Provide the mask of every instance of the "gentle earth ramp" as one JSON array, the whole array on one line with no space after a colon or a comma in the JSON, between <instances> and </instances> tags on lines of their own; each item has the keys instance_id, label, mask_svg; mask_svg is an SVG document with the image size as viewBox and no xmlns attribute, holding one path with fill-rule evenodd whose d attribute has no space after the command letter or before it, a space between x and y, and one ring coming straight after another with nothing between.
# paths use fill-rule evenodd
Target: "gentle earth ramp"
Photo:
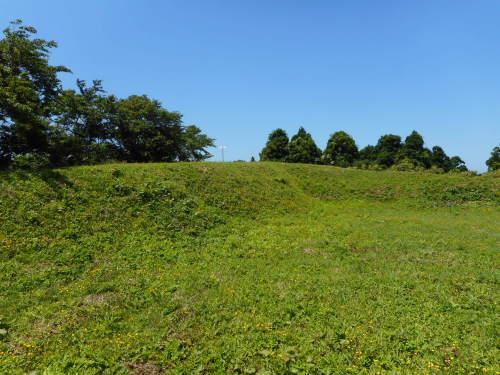
<instances>
[{"instance_id":1,"label":"gentle earth ramp","mask_svg":"<svg viewBox=\"0 0 500 375\"><path fill-rule=\"evenodd\" d=\"M181 163L92 166L32 174L19 172L0 174L0 374L23 374L37 369L38 374L243 374L498 374L499 220L499 176L436 175L427 173L363 171L322 166L265 163Z\"/></svg>"}]
</instances>

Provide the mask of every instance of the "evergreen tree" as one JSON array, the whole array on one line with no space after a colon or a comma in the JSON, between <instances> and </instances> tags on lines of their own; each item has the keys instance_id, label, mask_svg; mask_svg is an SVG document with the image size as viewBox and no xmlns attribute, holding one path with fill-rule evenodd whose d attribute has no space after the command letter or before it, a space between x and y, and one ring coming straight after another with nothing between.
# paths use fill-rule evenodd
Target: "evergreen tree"
<instances>
[{"instance_id":1,"label":"evergreen tree","mask_svg":"<svg viewBox=\"0 0 500 375\"><path fill-rule=\"evenodd\" d=\"M371 145L368 145L359 151L358 156L359 160L367 162L371 162L376 161L377 157L377 151L376 147Z\"/></svg>"},{"instance_id":2,"label":"evergreen tree","mask_svg":"<svg viewBox=\"0 0 500 375\"><path fill-rule=\"evenodd\" d=\"M326 163L342 167L346 167L351 166L358 156L358 149L354 140L350 135L343 131L338 131L330 136L325 150L323 154L323 159Z\"/></svg>"},{"instance_id":3,"label":"evergreen tree","mask_svg":"<svg viewBox=\"0 0 500 375\"><path fill-rule=\"evenodd\" d=\"M269 134L267 143L260 153L260 161L284 161L288 155L288 149L289 139L287 133L282 129L278 128Z\"/></svg>"},{"instance_id":4,"label":"evergreen tree","mask_svg":"<svg viewBox=\"0 0 500 375\"><path fill-rule=\"evenodd\" d=\"M492 151L490 157L486 162L487 168L488 166L488 171L492 171L500 169L500 146L496 146Z\"/></svg>"},{"instance_id":5,"label":"evergreen tree","mask_svg":"<svg viewBox=\"0 0 500 375\"><path fill-rule=\"evenodd\" d=\"M429 168L431 165L431 160L432 154L430 150L424 148L424 141L422 136L416 131L412 131L410 135L406 137L404 144L398 156L398 162L405 161L411 163L416 166L420 167Z\"/></svg>"},{"instance_id":6,"label":"evergreen tree","mask_svg":"<svg viewBox=\"0 0 500 375\"><path fill-rule=\"evenodd\" d=\"M391 134L387 134L380 137L376 146L375 147L377 156L376 157L377 164L382 166L389 167L393 165L396 161L397 157L401 150L402 145L400 136Z\"/></svg>"},{"instance_id":7,"label":"evergreen tree","mask_svg":"<svg viewBox=\"0 0 500 375\"><path fill-rule=\"evenodd\" d=\"M430 159L431 165L442 169L446 172L448 172L452 167L450 158L447 156L443 149L439 146L433 146L432 151Z\"/></svg>"},{"instance_id":8,"label":"evergreen tree","mask_svg":"<svg viewBox=\"0 0 500 375\"><path fill-rule=\"evenodd\" d=\"M288 155L285 161L293 163L319 163L322 154L320 149L316 145L311 135L305 131L306 130L301 126L297 134L293 136L289 144L288 151Z\"/></svg>"}]
</instances>

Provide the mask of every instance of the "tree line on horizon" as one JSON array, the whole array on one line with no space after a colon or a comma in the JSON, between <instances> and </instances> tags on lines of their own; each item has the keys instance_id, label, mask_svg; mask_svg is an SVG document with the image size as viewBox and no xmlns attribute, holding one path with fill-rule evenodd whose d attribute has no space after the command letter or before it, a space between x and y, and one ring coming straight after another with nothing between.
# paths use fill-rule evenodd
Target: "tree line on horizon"
<instances>
[{"instance_id":1,"label":"tree line on horizon","mask_svg":"<svg viewBox=\"0 0 500 375\"><path fill-rule=\"evenodd\" d=\"M35 38L36 29L22 24L19 19L6 28L0 41L0 167L38 168L93 164L109 161L144 162L201 161L213 156L206 149L214 146L214 140L201 132L200 128L194 125L184 126L181 113L166 110L160 102L145 95L133 95L123 98L107 94L100 80L95 80L90 84L77 78L76 89L63 89L58 73L71 72L66 66L54 66L49 64L50 50L58 46L56 42Z\"/></svg>"},{"instance_id":2,"label":"tree line on horizon","mask_svg":"<svg viewBox=\"0 0 500 375\"><path fill-rule=\"evenodd\" d=\"M274 130L269 134L267 142L260 154L260 161L277 161L291 163L326 164L341 167L355 167L365 169L383 169L390 168L400 170L423 170L430 169L443 172L459 171L468 171L464 161L458 156L448 156L441 146L435 146L430 149L424 147L424 139L418 132L414 131L403 140L401 136L392 134L381 135L376 145L369 145L359 150L353 137L344 131L337 131L329 137L326 147L323 151L318 147L312 137L304 128L300 127L297 133L290 139L285 131L279 128ZM493 151L490 158L486 163L490 171L500 168L500 150L497 146Z\"/></svg>"}]
</instances>

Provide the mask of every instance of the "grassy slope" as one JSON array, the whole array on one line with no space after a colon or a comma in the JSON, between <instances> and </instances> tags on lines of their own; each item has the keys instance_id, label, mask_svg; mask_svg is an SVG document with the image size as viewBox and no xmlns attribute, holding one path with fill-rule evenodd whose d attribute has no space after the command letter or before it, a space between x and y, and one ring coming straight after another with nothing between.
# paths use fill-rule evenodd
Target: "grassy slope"
<instances>
[{"instance_id":1,"label":"grassy slope","mask_svg":"<svg viewBox=\"0 0 500 375\"><path fill-rule=\"evenodd\" d=\"M494 175L477 177L396 172L372 172L316 166L264 163L115 165L75 168L37 175L0 174L0 328L8 332L0 337L0 373L21 373L36 369L42 374L275 373L336 374L369 373L405 374L440 373L496 374L498 367L498 222L498 179Z\"/></svg>"}]
</instances>

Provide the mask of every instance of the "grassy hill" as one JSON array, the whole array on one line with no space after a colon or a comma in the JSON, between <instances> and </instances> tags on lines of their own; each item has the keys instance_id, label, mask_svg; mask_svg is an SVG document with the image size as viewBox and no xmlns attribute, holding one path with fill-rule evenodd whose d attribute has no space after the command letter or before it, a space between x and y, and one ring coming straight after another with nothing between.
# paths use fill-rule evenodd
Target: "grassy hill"
<instances>
[{"instance_id":1,"label":"grassy hill","mask_svg":"<svg viewBox=\"0 0 500 375\"><path fill-rule=\"evenodd\" d=\"M21 374L36 370L38 374L385 374L498 374L499 280L499 175L470 176L388 171L363 171L322 166L269 163L181 163L177 164L122 164L73 168L35 174L21 172L0 174L0 373Z\"/></svg>"}]
</instances>

